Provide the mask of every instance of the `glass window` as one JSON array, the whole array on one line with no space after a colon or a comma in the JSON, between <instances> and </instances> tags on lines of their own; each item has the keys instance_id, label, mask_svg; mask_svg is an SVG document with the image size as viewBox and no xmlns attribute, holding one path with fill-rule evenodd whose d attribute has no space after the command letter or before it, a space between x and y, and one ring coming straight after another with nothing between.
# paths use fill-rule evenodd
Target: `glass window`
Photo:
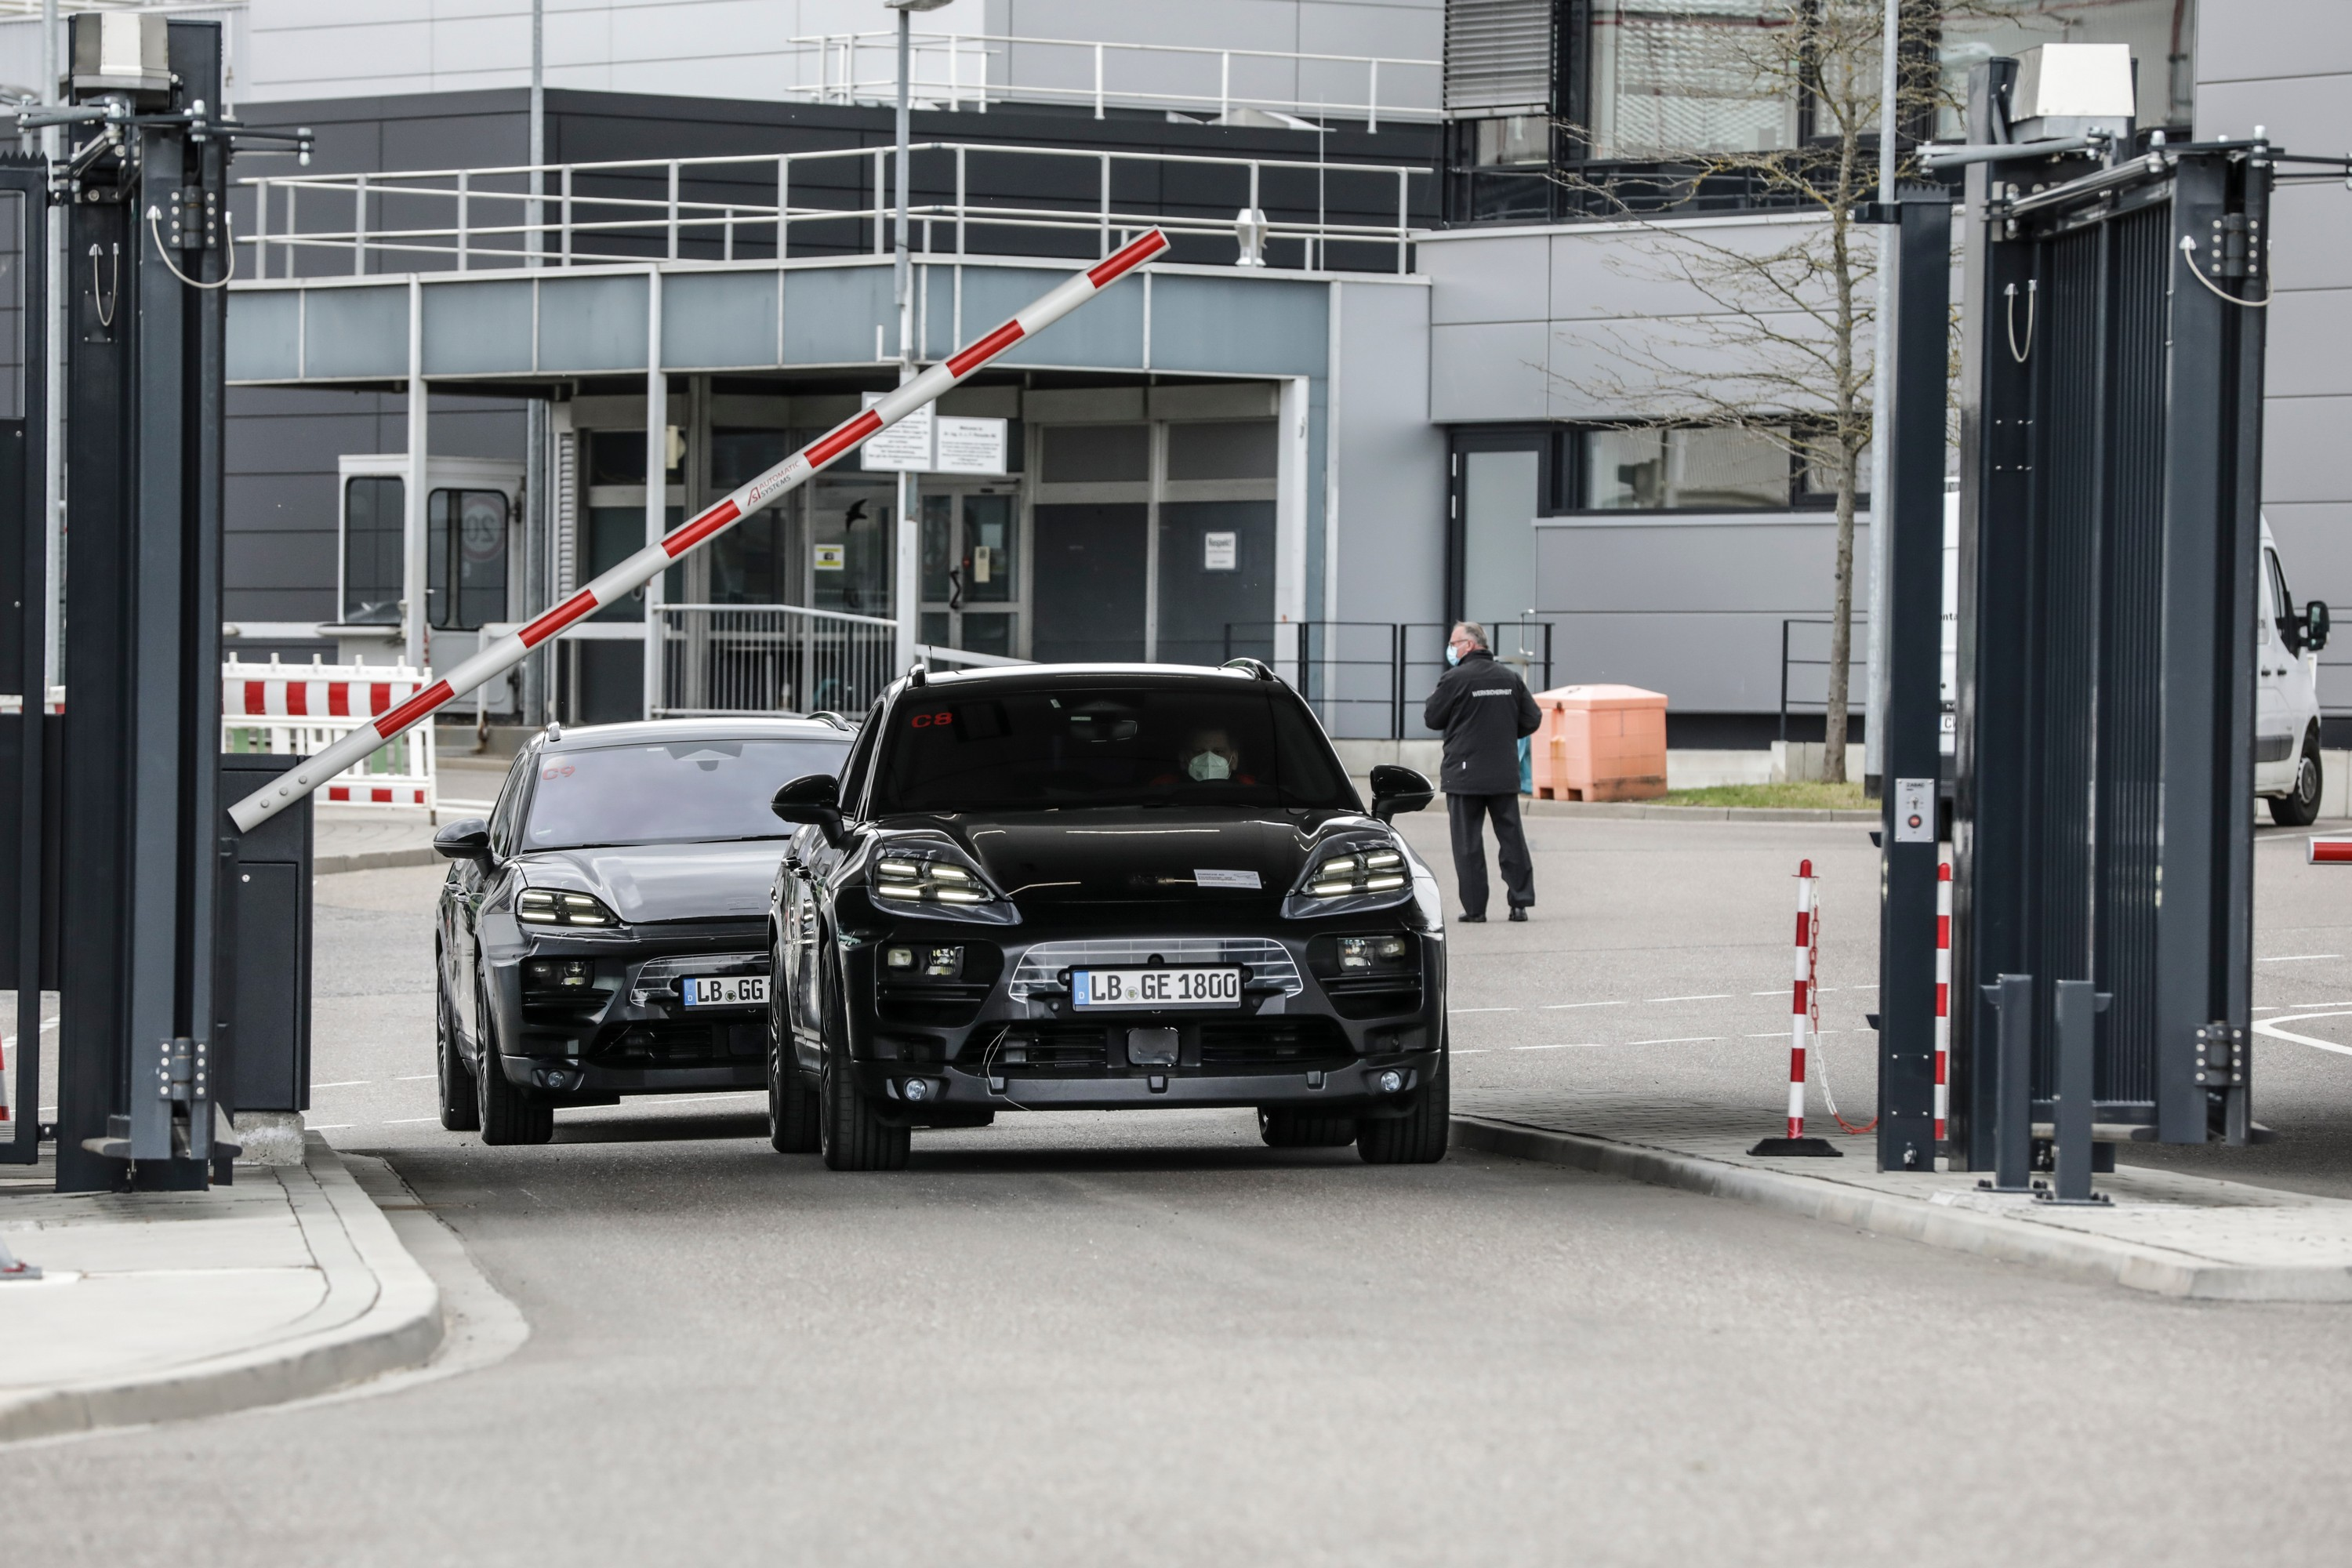
<instances>
[{"instance_id":1,"label":"glass window","mask_svg":"<svg viewBox=\"0 0 2352 1568\"><path fill-rule=\"evenodd\" d=\"M437 489L428 496L428 621L436 628L469 630L506 617L509 503L505 493L496 490Z\"/></svg>"},{"instance_id":2,"label":"glass window","mask_svg":"<svg viewBox=\"0 0 2352 1568\"><path fill-rule=\"evenodd\" d=\"M1550 154L1549 117L1538 115L1521 115L1475 121L1475 161L1480 167L1549 163Z\"/></svg>"},{"instance_id":3,"label":"glass window","mask_svg":"<svg viewBox=\"0 0 2352 1568\"><path fill-rule=\"evenodd\" d=\"M1590 82L1594 156L1605 158L1648 158L1691 153L1759 151L1795 145L1799 120L1795 99L1759 68L1780 48L1764 30L1790 25L1787 9L1755 0L1679 0L1675 5L1639 0L1592 0Z\"/></svg>"},{"instance_id":4,"label":"glass window","mask_svg":"<svg viewBox=\"0 0 2352 1568\"><path fill-rule=\"evenodd\" d=\"M26 417L25 203L22 192L0 192L0 419L16 420Z\"/></svg>"},{"instance_id":5,"label":"glass window","mask_svg":"<svg viewBox=\"0 0 2352 1568\"><path fill-rule=\"evenodd\" d=\"M646 433L640 428L594 430L587 433L589 481L592 486L642 486L646 481ZM677 437L676 426L670 427L669 446L672 458L665 479L675 484L680 479L684 443Z\"/></svg>"},{"instance_id":6,"label":"glass window","mask_svg":"<svg viewBox=\"0 0 2352 1568\"><path fill-rule=\"evenodd\" d=\"M812 486L808 514L813 591L811 601L814 607L875 616L890 616L895 544L895 484L886 478L879 482L846 477L822 479Z\"/></svg>"},{"instance_id":7,"label":"glass window","mask_svg":"<svg viewBox=\"0 0 2352 1568\"><path fill-rule=\"evenodd\" d=\"M1536 538L1534 521L1540 509L1540 454L1536 449L1466 451L1462 459L1463 595L1466 617L1488 623L1515 620L1531 609L1536 598Z\"/></svg>"},{"instance_id":8,"label":"glass window","mask_svg":"<svg viewBox=\"0 0 2352 1568\"><path fill-rule=\"evenodd\" d=\"M1699 427L1666 429L1599 430L1583 432L1583 509L1591 510L1781 509L1790 505L1791 463L1785 447L1770 437L1736 428Z\"/></svg>"},{"instance_id":9,"label":"glass window","mask_svg":"<svg viewBox=\"0 0 2352 1568\"><path fill-rule=\"evenodd\" d=\"M2013 57L2037 45L2050 43L2126 44L2131 47L2137 78L2137 121L2141 126L2189 127L2192 122L2194 105L2194 47L2198 24L2196 0L1982 0L1946 21L1940 51L1948 102L1939 114L1938 137L1955 140L1964 132L1958 104L1964 102L1967 72L1973 64L1997 57Z\"/></svg>"},{"instance_id":10,"label":"glass window","mask_svg":"<svg viewBox=\"0 0 2352 1568\"><path fill-rule=\"evenodd\" d=\"M848 736L835 740L679 740L662 743L541 752L530 808L525 851L600 846L767 839L789 837L795 829L775 818L770 807L774 793L783 784L806 773L835 773L848 747Z\"/></svg>"},{"instance_id":11,"label":"glass window","mask_svg":"<svg viewBox=\"0 0 2352 1568\"><path fill-rule=\"evenodd\" d=\"M1142 424L1049 426L1044 431L1043 481L1048 483L1145 482L1149 477L1149 426Z\"/></svg>"},{"instance_id":12,"label":"glass window","mask_svg":"<svg viewBox=\"0 0 2352 1568\"><path fill-rule=\"evenodd\" d=\"M399 623L399 604L403 590L402 546L404 539L404 485L401 478L376 476L353 478L345 482L344 507L342 623L352 625L392 625Z\"/></svg>"},{"instance_id":13,"label":"glass window","mask_svg":"<svg viewBox=\"0 0 2352 1568\"><path fill-rule=\"evenodd\" d=\"M1271 479L1277 478L1278 420L1263 419L1223 422L1176 423L1168 426L1167 478L1172 481L1199 480Z\"/></svg>"},{"instance_id":14,"label":"glass window","mask_svg":"<svg viewBox=\"0 0 2352 1568\"><path fill-rule=\"evenodd\" d=\"M935 700L899 704L878 763L876 812L1013 810L1188 803L1352 809L1357 803L1318 729L1297 703L1235 682L1233 690L1098 685L1064 680L1048 689L1011 689L982 695L941 694Z\"/></svg>"}]
</instances>

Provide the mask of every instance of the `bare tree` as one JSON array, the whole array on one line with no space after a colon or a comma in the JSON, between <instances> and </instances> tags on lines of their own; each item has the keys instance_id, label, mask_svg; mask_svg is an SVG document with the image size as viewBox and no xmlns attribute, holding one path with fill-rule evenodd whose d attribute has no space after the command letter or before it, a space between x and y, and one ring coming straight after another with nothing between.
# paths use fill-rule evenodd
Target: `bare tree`
<instances>
[{"instance_id":1,"label":"bare tree","mask_svg":"<svg viewBox=\"0 0 2352 1568\"><path fill-rule=\"evenodd\" d=\"M1641 319L1635 327L1597 330L1598 370L1565 379L1585 404L1641 414L1627 427L1693 426L1741 431L1788 454L1834 491L1835 543L1823 777L1844 782L1856 510L1872 439L1872 388L1877 244L1856 222L1855 207L1875 196L1885 0L1750 0L1743 15L1682 24L1670 65L1701 106L1715 105L1720 142L1724 103L1785 114L1784 144L1744 151L1676 142L1666 113L1647 127L1566 127L1599 158L1641 156L1640 172L1558 174L1596 215L1638 223L1643 235L1610 263L1619 271L1676 280L1703 306L1701 313ZM1987 0L1933 5L1905 0L1898 104L1908 125L1942 100L1934 43L1954 13L1979 14ZM1734 195L1753 221L1729 228L1685 221Z\"/></svg>"}]
</instances>

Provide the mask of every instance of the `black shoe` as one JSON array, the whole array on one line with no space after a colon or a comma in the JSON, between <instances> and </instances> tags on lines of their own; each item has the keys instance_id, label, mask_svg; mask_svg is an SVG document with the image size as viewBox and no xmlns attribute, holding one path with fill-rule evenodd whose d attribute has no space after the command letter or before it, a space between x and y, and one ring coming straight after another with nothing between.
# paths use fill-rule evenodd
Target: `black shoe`
<instances>
[{"instance_id":1,"label":"black shoe","mask_svg":"<svg viewBox=\"0 0 2352 1568\"><path fill-rule=\"evenodd\" d=\"M1508 917L1509 921L1515 922L1524 922L1528 919L1525 906L1513 906L1510 910Z\"/></svg>"},{"instance_id":2,"label":"black shoe","mask_svg":"<svg viewBox=\"0 0 2352 1568\"><path fill-rule=\"evenodd\" d=\"M1486 918L1483 913L1469 913L1465 912L1457 917L1457 923L1486 923Z\"/></svg>"}]
</instances>

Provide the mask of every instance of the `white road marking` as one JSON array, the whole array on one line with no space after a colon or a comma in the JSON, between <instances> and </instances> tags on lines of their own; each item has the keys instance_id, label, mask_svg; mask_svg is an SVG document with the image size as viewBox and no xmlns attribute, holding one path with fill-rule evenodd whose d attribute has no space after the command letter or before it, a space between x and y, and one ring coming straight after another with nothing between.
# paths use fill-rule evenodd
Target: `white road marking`
<instances>
[{"instance_id":1,"label":"white road marking","mask_svg":"<svg viewBox=\"0 0 2352 1568\"><path fill-rule=\"evenodd\" d=\"M309 1131L349 1130L355 1124L310 1124L306 1128Z\"/></svg>"},{"instance_id":2,"label":"white road marking","mask_svg":"<svg viewBox=\"0 0 2352 1568\"><path fill-rule=\"evenodd\" d=\"M1630 1001L1624 1000L1588 1002L1568 1004L1544 1005L1545 1010L1564 1010L1633 1005Z\"/></svg>"},{"instance_id":3,"label":"white road marking","mask_svg":"<svg viewBox=\"0 0 2352 1568\"><path fill-rule=\"evenodd\" d=\"M390 1119L383 1124L389 1125L406 1124L425 1122L437 1122L440 1119L436 1116L394 1119Z\"/></svg>"},{"instance_id":4,"label":"white road marking","mask_svg":"<svg viewBox=\"0 0 2352 1568\"><path fill-rule=\"evenodd\" d=\"M1641 1046L1674 1043L1702 1043L1720 1040L1720 1037L1686 1037L1640 1040L1626 1042L1629 1046Z\"/></svg>"},{"instance_id":5,"label":"white road marking","mask_svg":"<svg viewBox=\"0 0 2352 1568\"><path fill-rule=\"evenodd\" d=\"M1786 985L1765 990L1754 991L1748 994L1754 996L1780 995L1789 994L1790 987Z\"/></svg>"},{"instance_id":6,"label":"white road marking","mask_svg":"<svg viewBox=\"0 0 2352 1568\"><path fill-rule=\"evenodd\" d=\"M1575 1048L1604 1048L1606 1043L1597 1042L1583 1042L1580 1043L1564 1043L1524 1046L1509 1047L1514 1050L1526 1051Z\"/></svg>"},{"instance_id":7,"label":"white road marking","mask_svg":"<svg viewBox=\"0 0 2352 1568\"><path fill-rule=\"evenodd\" d=\"M45 1032L58 1026L60 1018L53 1016L43 1021L40 1026L40 1030Z\"/></svg>"},{"instance_id":8,"label":"white road marking","mask_svg":"<svg viewBox=\"0 0 2352 1568\"><path fill-rule=\"evenodd\" d=\"M1645 1003L1654 1004L1682 1002L1696 1000L1730 999L1731 994L1702 994L1681 995L1644 999Z\"/></svg>"},{"instance_id":9,"label":"white road marking","mask_svg":"<svg viewBox=\"0 0 2352 1568\"><path fill-rule=\"evenodd\" d=\"M391 1081L429 1081L437 1078L437 1074L423 1074L421 1075L401 1075Z\"/></svg>"},{"instance_id":10,"label":"white road marking","mask_svg":"<svg viewBox=\"0 0 2352 1568\"><path fill-rule=\"evenodd\" d=\"M1449 1016L1485 1013L1496 1013L1519 1010L1516 1007L1505 1006L1492 1007L1448 1008Z\"/></svg>"},{"instance_id":11,"label":"white road marking","mask_svg":"<svg viewBox=\"0 0 2352 1568\"><path fill-rule=\"evenodd\" d=\"M621 1106L588 1107L582 1110L647 1110L652 1103L675 1104L762 1096L767 1092L763 1089L690 1096L646 1096L634 1097Z\"/></svg>"},{"instance_id":12,"label":"white road marking","mask_svg":"<svg viewBox=\"0 0 2352 1568\"><path fill-rule=\"evenodd\" d=\"M1752 1038L1782 1039L1789 1037L1790 1031L1784 1029L1774 1031L1748 1035L1742 1037Z\"/></svg>"},{"instance_id":13,"label":"white road marking","mask_svg":"<svg viewBox=\"0 0 2352 1568\"><path fill-rule=\"evenodd\" d=\"M341 1081L318 1084L310 1086L315 1089L330 1089L346 1087L362 1087L371 1085L375 1080L345 1080Z\"/></svg>"},{"instance_id":14,"label":"white road marking","mask_svg":"<svg viewBox=\"0 0 2352 1568\"><path fill-rule=\"evenodd\" d=\"M2341 1016L2352 1014L2352 1009L2336 1009L2323 1012L2297 1014L2277 1019L2257 1021L2252 1026L2256 1033L2302 1044L2333 1053L2352 1056L2352 1047L2323 1040L2286 1030L2280 1026L2315 1018Z\"/></svg>"},{"instance_id":15,"label":"white road marking","mask_svg":"<svg viewBox=\"0 0 2352 1568\"><path fill-rule=\"evenodd\" d=\"M1491 1054L1489 1048L1476 1047L1451 1047L1450 1054L1455 1056L1470 1054Z\"/></svg>"},{"instance_id":16,"label":"white road marking","mask_svg":"<svg viewBox=\"0 0 2352 1568\"><path fill-rule=\"evenodd\" d=\"M2297 955L2281 955L2257 958L2256 962L2264 963L2283 963L2341 959L2345 955L2333 953L2318 953Z\"/></svg>"}]
</instances>

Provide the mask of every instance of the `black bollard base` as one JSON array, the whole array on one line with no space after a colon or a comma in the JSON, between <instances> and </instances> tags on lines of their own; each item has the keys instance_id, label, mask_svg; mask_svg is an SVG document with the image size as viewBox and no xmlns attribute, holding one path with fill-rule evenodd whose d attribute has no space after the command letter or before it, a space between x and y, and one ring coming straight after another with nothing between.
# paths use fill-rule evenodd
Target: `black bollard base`
<instances>
[{"instance_id":1,"label":"black bollard base","mask_svg":"<svg viewBox=\"0 0 2352 1568\"><path fill-rule=\"evenodd\" d=\"M1814 1137L1787 1138L1764 1138L1748 1151L1750 1157L1843 1157L1842 1152L1834 1148L1824 1139Z\"/></svg>"}]
</instances>

